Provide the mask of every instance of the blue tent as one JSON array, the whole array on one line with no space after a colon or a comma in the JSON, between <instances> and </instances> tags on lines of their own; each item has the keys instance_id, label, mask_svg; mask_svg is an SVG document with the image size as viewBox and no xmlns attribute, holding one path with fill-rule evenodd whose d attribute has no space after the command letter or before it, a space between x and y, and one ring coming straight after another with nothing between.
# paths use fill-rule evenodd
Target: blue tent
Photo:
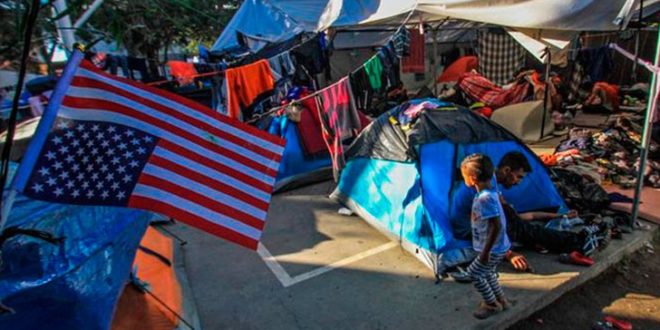
<instances>
[{"instance_id":1,"label":"blue tent","mask_svg":"<svg viewBox=\"0 0 660 330\"><path fill-rule=\"evenodd\" d=\"M433 270L437 271L439 255L460 248L470 246L469 242L454 239L450 221L454 190L463 182L459 178L460 163L465 156L477 152L488 155L496 165L503 155L511 151L519 151L529 159L532 171L519 186L503 191L505 199L515 202L516 209L521 212L544 209L567 209L541 161L521 142L503 128L485 118L464 109L432 99L410 101L385 113L362 132L346 153L349 158L332 197L345 205L391 238L400 240L404 248L412 253ZM412 106L427 101L431 108L415 113L405 112Z\"/></svg>"},{"instance_id":2,"label":"blue tent","mask_svg":"<svg viewBox=\"0 0 660 330\"><path fill-rule=\"evenodd\" d=\"M19 196L15 202L7 224L8 229L13 227L52 235L50 242L36 235L16 235L5 240L1 247L2 265L0 272L0 301L15 312L0 314L0 329L109 329L116 303L124 286L127 282L137 247L149 223L155 217L153 213L132 209L112 207L88 207L42 202ZM13 230L7 229L4 235Z\"/></svg>"},{"instance_id":3,"label":"blue tent","mask_svg":"<svg viewBox=\"0 0 660 330\"><path fill-rule=\"evenodd\" d=\"M274 191L279 191L310 183L326 180L332 177L332 163L328 153L316 156L305 155L300 139L299 131L296 124L288 120L286 116L275 116L270 123L268 130L270 134L276 135L285 139L286 143L275 182Z\"/></svg>"}]
</instances>

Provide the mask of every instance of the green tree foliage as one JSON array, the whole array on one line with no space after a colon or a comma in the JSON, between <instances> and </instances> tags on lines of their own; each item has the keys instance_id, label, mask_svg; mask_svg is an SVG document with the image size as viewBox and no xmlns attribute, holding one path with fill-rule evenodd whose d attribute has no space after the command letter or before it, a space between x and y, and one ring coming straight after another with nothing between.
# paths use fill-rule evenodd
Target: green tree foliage
<instances>
[{"instance_id":1,"label":"green tree foliage","mask_svg":"<svg viewBox=\"0 0 660 330\"><path fill-rule=\"evenodd\" d=\"M223 26L230 20L238 5L237 1L187 0L107 0L93 17L88 24L104 32L106 37L117 42L128 50L131 55L140 55L154 58L158 51L165 49L172 45L185 46L212 43L222 30ZM92 32L87 31L79 34L89 41L98 35L98 31Z\"/></svg>"},{"instance_id":2,"label":"green tree foliage","mask_svg":"<svg viewBox=\"0 0 660 330\"><path fill-rule=\"evenodd\" d=\"M240 4L240 0L105 0L89 21L76 31L76 37L85 44L92 44L98 40L113 41L127 50L129 54L151 58L158 58L170 46L194 47L199 44L209 45L215 40ZM0 0L0 21L4 23L0 36L0 63L15 62L20 56L23 25L23 17L28 0ZM62 15L69 14L73 23L93 1L89 0L67 0L68 10L63 13L54 13L51 1L43 1L33 41L34 55L39 54L47 60L58 35L54 20Z\"/></svg>"}]
</instances>

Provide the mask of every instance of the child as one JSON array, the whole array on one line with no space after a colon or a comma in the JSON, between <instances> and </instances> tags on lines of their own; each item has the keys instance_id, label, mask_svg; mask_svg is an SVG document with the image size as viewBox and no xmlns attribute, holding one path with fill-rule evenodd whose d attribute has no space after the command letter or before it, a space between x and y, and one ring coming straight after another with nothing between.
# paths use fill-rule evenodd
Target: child
<instances>
[{"instance_id":1,"label":"child","mask_svg":"<svg viewBox=\"0 0 660 330\"><path fill-rule=\"evenodd\" d=\"M505 299L504 294L498 282L496 268L509 249L511 244L506 233L506 220L499 196L492 186L494 168L492 162L487 156L480 154L474 154L465 158L461 165L461 172L466 185L477 190L472 206L471 218L473 247L479 255L466 270L472 278L476 288L482 296L483 300L474 315L477 319L484 319L510 307L510 303Z\"/></svg>"}]
</instances>

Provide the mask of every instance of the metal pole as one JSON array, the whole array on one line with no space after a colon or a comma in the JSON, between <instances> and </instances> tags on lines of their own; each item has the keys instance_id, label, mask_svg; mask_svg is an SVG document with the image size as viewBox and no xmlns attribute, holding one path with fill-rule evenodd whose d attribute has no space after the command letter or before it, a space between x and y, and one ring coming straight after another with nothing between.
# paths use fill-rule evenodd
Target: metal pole
<instances>
[{"instance_id":1,"label":"metal pole","mask_svg":"<svg viewBox=\"0 0 660 330\"><path fill-rule=\"evenodd\" d=\"M640 149L640 161L633 203L631 222L631 227L634 227L634 224L639 214L639 204L641 196L641 193L644 182L644 176L648 155L648 149L650 141L652 120L653 120L657 105L658 87L657 74L654 70L652 73L652 78L649 93L649 98L647 102L647 106ZM654 63L656 67L660 62L660 30L659 30L656 42L656 50Z\"/></svg>"},{"instance_id":2,"label":"metal pole","mask_svg":"<svg viewBox=\"0 0 660 330\"><path fill-rule=\"evenodd\" d=\"M632 77L633 83L636 82L637 78L637 64L639 56L639 44L641 32L642 23L643 19L643 9L644 1L642 0L640 2L638 21L638 24L636 36L635 41L635 60L633 63L632 73Z\"/></svg>"},{"instance_id":3,"label":"metal pole","mask_svg":"<svg viewBox=\"0 0 660 330\"><path fill-rule=\"evenodd\" d=\"M433 29L433 54L432 58L433 62L433 76L434 94L437 98L438 94L437 71L437 59L438 53L437 55L438 46L437 39L439 27L439 25Z\"/></svg>"},{"instance_id":4,"label":"metal pole","mask_svg":"<svg viewBox=\"0 0 660 330\"><path fill-rule=\"evenodd\" d=\"M75 42L75 37L73 28L70 17L68 13L57 20L55 22L58 33L61 38L64 45L68 50L72 50ZM54 7L53 16L57 16L61 13L64 13L67 9L67 5L65 0L56 0L52 2Z\"/></svg>"},{"instance_id":5,"label":"metal pole","mask_svg":"<svg viewBox=\"0 0 660 330\"><path fill-rule=\"evenodd\" d=\"M86 23L94 12L103 4L104 0L95 0L74 24L73 27L77 29L81 27Z\"/></svg>"},{"instance_id":6,"label":"metal pole","mask_svg":"<svg viewBox=\"0 0 660 330\"><path fill-rule=\"evenodd\" d=\"M549 80L551 63L551 56L550 49L546 46L545 53L546 64L545 71L545 84L544 97L543 106L542 123L540 135L540 140L543 139L544 135L545 124L547 113L547 107L549 92L549 88L550 84Z\"/></svg>"}]
</instances>

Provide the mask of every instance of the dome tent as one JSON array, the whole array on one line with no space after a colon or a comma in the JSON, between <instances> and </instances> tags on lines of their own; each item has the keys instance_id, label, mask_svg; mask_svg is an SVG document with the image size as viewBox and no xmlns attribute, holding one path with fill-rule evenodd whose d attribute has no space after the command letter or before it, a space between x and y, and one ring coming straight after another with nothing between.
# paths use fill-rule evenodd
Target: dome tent
<instances>
[{"instance_id":1,"label":"dome tent","mask_svg":"<svg viewBox=\"0 0 660 330\"><path fill-rule=\"evenodd\" d=\"M437 271L438 256L451 250L469 246L469 242L454 239L449 216L454 203L454 192L462 183L460 176L460 163L465 156L478 152L488 155L496 165L507 152L516 151L523 153L529 161L532 170L518 186L502 191L506 200L515 201L515 208L521 212L537 210L567 209L542 163L525 145L509 132L493 122L466 109L432 99L423 99L405 103L383 114L362 132L346 152L347 164L343 170L337 187L331 197L346 206L389 237L399 240L404 248L413 254L432 270ZM411 121L410 109L425 102L431 106L415 114Z\"/></svg>"}]
</instances>

